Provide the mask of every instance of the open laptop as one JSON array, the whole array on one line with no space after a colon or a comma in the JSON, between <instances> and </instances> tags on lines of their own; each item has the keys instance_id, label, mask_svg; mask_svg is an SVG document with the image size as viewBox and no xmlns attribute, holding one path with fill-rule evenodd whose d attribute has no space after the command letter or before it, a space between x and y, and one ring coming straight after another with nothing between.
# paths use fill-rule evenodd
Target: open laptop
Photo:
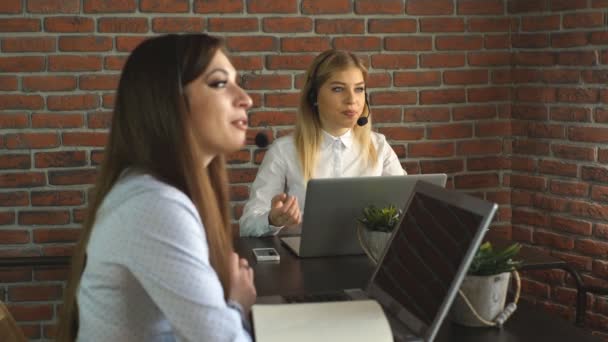
<instances>
[{"instance_id":1,"label":"open laptop","mask_svg":"<svg viewBox=\"0 0 608 342\"><path fill-rule=\"evenodd\" d=\"M336 297L329 300L341 300L336 302L293 304L279 304L292 302L289 296L258 297L258 303L280 303L275 305L254 304L252 313L256 341L273 341L293 335L297 337L285 340L325 340L360 340L361 329L357 325L370 323L379 331L383 330L378 315L370 305L370 301L353 299L373 299L379 303L389 324L394 339L398 341L432 341L446 316L472 260L497 209L497 205L466 194L446 189L424 182L418 182L403 216L374 272L366 290L356 289L341 291L333 295L323 294L321 298ZM328 319L326 312L335 312L334 306L343 308ZM352 318L354 326L349 326L342 315ZM342 300L351 300L349 307L344 307ZM308 302L299 298L297 302Z\"/></svg>"},{"instance_id":2,"label":"open laptop","mask_svg":"<svg viewBox=\"0 0 608 342\"><path fill-rule=\"evenodd\" d=\"M422 175L385 176L369 177L335 178L312 179L308 182L305 200L305 207L302 222L301 236L290 236L282 237L281 241L299 257L309 257L364 254L358 240L356 232L357 218L361 217L363 208L372 205L379 207L393 205L400 209L404 208L417 181L421 180L444 187L447 179L447 174L426 174Z\"/></svg>"}]
</instances>

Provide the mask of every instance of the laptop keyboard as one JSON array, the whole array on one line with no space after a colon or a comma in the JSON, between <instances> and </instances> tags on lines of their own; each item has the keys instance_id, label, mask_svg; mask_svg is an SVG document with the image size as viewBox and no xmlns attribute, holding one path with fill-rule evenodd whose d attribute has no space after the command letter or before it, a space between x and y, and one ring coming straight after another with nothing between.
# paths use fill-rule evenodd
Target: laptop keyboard
<instances>
[{"instance_id":1,"label":"laptop keyboard","mask_svg":"<svg viewBox=\"0 0 608 342\"><path fill-rule=\"evenodd\" d=\"M282 298L288 303L297 303L320 302L348 301L353 299L345 293L340 291L341 292L332 292L311 294L295 295L286 295Z\"/></svg>"}]
</instances>

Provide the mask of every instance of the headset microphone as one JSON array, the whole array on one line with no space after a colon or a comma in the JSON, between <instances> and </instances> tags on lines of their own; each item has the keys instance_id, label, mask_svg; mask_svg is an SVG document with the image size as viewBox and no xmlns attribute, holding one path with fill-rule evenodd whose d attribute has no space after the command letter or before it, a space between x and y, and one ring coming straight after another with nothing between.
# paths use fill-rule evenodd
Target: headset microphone
<instances>
[{"instance_id":1,"label":"headset microphone","mask_svg":"<svg viewBox=\"0 0 608 342\"><path fill-rule=\"evenodd\" d=\"M368 110L367 116L363 117L364 116L359 117L356 122L358 126L365 126L368 122L369 121L368 118L371 114L371 112L368 101L367 94L366 92L365 97L365 104Z\"/></svg>"},{"instance_id":2,"label":"headset microphone","mask_svg":"<svg viewBox=\"0 0 608 342\"><path fill-rule=\"evenodd\" d=\"M259 132L255 137L255 143L258 147L263 148L267 147L269 143L269 139L267 135L263 132Z\"/></svg>"}]
</instances>

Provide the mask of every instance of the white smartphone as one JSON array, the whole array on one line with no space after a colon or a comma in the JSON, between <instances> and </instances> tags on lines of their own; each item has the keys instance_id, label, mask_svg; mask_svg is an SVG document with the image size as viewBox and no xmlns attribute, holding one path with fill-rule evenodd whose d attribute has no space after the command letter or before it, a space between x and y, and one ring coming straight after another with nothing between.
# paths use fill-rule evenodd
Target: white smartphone
<instances>
[{"instance_id":1,"label":"white smartphone","mask_svg":"<svg viewBox=\"0 0 608 342\"><path fill-rule=\"evenodd\" d=\"M273 248L253 248L252 250L257 262L264 261L280 261L280 256L277 251Z\"/></svg>"}]
</instances>

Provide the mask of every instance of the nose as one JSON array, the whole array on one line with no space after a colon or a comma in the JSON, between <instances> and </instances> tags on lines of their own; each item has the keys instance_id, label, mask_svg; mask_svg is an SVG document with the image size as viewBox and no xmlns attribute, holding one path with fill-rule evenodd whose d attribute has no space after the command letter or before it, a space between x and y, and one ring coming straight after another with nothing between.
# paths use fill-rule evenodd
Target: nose
<instances>
[{"instance_id":1,"label":"nose","mask_svg":"<svg viewBox=\"0 0 608 342\"><path fill-rule=\"evenodd\" d=\"M356 94L354 90L350 89L346 91L345 92L345 100L347 104L350 104L355 103L356 97L357 94Z\"/></svg>"},{"instance_id":2,"label":"nose","mask_svg":"<svg viewBox=\"0 0 608 342\"><path fill-rule=\"evenodd\" d=\"M244 89L243 89L239 86L237 90L236 105L238 107L245 108L243 109L248 109L252 107L253 103L253 101L251 97L246 93Z\"/></svg>"}]
</instances>

